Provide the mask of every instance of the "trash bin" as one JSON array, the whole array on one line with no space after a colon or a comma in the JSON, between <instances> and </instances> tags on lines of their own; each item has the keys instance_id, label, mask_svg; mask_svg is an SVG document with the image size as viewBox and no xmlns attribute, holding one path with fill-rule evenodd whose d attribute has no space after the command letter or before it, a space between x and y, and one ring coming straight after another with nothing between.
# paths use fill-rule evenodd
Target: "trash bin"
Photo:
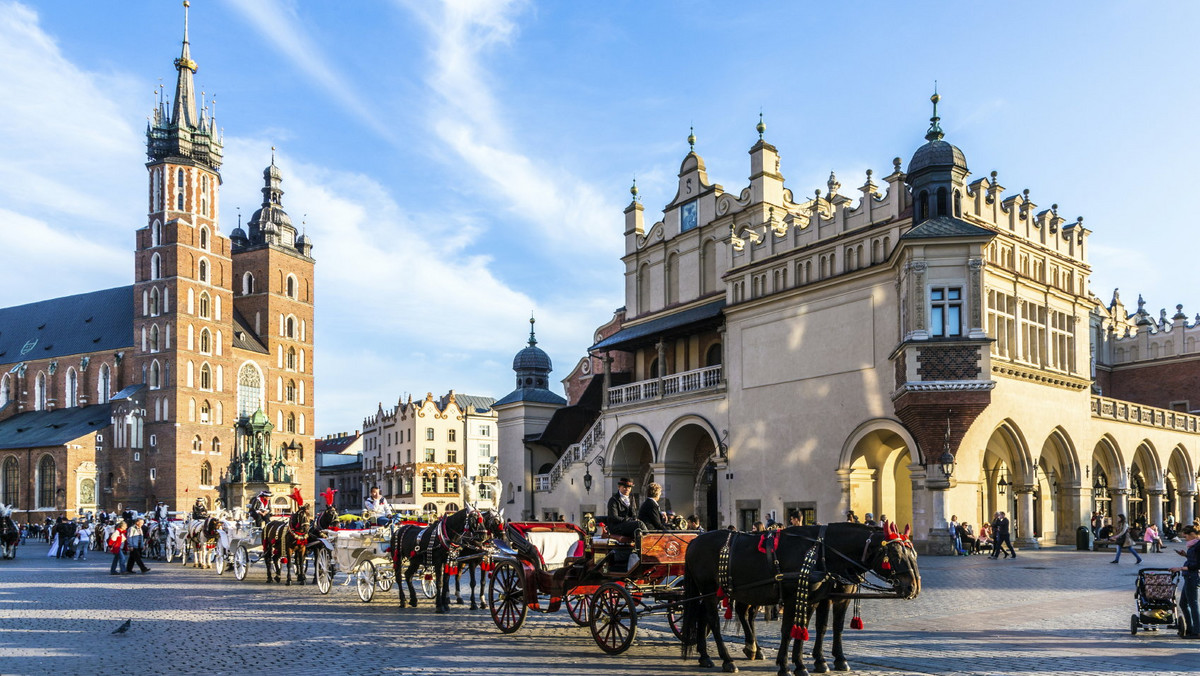
<instances>
[{"instance_id":1,"label":"trash bin","mask_svg":"<svg viewBox=\"0 0 1200 676\"><path fill-rule=\"evenodd\" d=\"M1091 529L1086 526L1080 526L1077 530L1077 540L1076 545L1078 550L1083 551L1091 551L1093 543L1093 535Z\"/></svg>"}]
</instances>

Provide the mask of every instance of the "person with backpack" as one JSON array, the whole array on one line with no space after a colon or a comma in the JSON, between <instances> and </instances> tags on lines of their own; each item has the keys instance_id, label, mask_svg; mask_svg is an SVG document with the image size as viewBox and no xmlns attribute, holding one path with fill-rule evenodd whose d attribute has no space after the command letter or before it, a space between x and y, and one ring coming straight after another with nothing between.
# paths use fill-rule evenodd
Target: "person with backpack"
<instances>
[{"instance_id":1,"label":"person with backpack","mask_svg":"<svg viewBox=\"0 0 1200 676\"><path fill-rule=\"evenodd\" d=\"M108 551L113 554L113 559L110 571L110 575L119 575L125 571L127 560L125 551L126 547L126 524L124 520L119 520L109 538L107 543Z\"/></svg>"}]
</instances>

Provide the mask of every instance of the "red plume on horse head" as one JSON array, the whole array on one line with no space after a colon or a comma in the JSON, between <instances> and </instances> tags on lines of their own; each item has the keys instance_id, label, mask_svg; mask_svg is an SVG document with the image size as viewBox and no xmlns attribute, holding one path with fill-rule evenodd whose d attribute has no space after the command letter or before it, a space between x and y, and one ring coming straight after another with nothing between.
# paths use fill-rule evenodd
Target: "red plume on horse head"
<instances>
[{"instance_id":1,"label":"red plume on horse head","mask_svg":"<svg viewBox=\"0 0 1200 676\"><path fill-rule=\"evenodd\" d=\"M298 509L304 505L304 501L299 487L297 485L293 490L290 496L295 502Z\"/></svg>"},{"instance_id":2,"label":"red plume on horse head","mask_svg":"<svg viewBox=\"0 0 1200 676\"><path fill-rule=\"evenodd\" d=\"M334 496L337 491L338 490L330 487L325 489L321 494L327 506L332 506L334 501Z\"/></svg>"}]
</instances>

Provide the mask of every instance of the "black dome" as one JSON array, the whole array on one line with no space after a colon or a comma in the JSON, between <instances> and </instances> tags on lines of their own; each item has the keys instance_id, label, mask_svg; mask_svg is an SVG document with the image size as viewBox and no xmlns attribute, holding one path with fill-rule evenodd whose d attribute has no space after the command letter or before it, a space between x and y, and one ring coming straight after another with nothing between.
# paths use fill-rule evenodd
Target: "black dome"
<instances>
[{"instance_id":1,"label":"black dome","mask_svg":"<svg viewBox=\"0 0 1200 676\"><path fill-rule=\"evenodd\" d=\"M968 171L964 154L957 146L940 139L928 142L917 149L909 163L907 174L912 175L929 168L957 168L964 171Z\"/></svg>"},{"instance_id":2,"label":"black dome","mask_svg":"<svg viewBox=\"0 0 1200 676\"><path fill-rule=\"evenodd\" d=\"M552 365L549 356L541 349L533 345L531 345L518 352L513 361L513 371L543 371L549 373L552 369Z\"/></svg>"}]
</instances>

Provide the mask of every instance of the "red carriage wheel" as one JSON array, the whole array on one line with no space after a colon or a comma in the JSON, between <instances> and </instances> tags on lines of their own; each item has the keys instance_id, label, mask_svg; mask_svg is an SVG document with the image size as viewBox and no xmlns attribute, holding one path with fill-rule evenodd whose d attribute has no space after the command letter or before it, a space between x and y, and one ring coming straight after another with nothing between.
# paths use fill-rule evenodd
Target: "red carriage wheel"
<instances>
[{"instance_id":1,"label":"red carriage wheel","mask_svg":"<svg viewBox=\"0 0 1200 676\"><path fill-rule=\"evenodd\" d=\"M569 615L574 622L579 626L588 626L590 618L590 597L585 594L570 594L565 597L565 604Z\"/></svg>"},{"instance_id":2,"label":"red carriage wheel","mask_svg":"<svg viewBox=\"0 0 1200 676\"><path fill-rule=\"evenodd\" d=\"M591 633L598 646L608 654L621 654L629 648L635 636L637 620L636 603L629 592L620 583L608 582L600 587L592 598L590 623Z\"/></svg>"},{"instance_id":3,"label":"red carriage wheel","mask_svg":"<svg viewBox=\"0 0 1200 676\"><path fill-rule=\"evenodd\" d=\"M498 563L493 571L488 590L488 604L492 619L501 632L508 634L518 631L525 621L527 610L524 599L525 582L522 568L514 561L506 560Z\"/></svg>"},{"instance_id":4,"label":"red carriage wheel","mask_svg":"<svg viewBox=\"0 0 1200 676\"><path fill-rule=\"evenodd\" d=\"M683 641L682 614L682 604L676 603L672 603L667 609L667 621L673 633L679 640Z\"/></svg>"}]
</instances>

